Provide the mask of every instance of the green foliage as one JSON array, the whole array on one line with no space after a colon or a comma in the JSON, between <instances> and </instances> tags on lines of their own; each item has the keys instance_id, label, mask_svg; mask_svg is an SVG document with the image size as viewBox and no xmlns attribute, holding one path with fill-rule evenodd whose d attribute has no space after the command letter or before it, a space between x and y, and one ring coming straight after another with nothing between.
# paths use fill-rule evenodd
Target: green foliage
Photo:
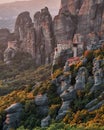
<instances>
[{"instance_id":1,"label":"green foliage","mask_svg":"<svg viewBox=\"0 0 104 130\"><path fill-rule=\"evenodd\" d=\"M0 125L1 125L4 120L4 109L11 105L12 104L17 102L21 102L22 103L24 107L24 111L22 115L21 127L16 130L34 130L46 130L99 130L103 130L104 128L102 126L104 122L104 106L98 110L90 113L88 111L84 110L85 105L94 98L94 95L88 93L93 84L91 83L86 83L86 86L84 91L77 91L77 96L76 100L73 101L71 105L71 111L70 109L63 120L64 123L54 123L49 126L51 127L45 128L40 128L40 122L44 117L40 116L42 115L37 114L36 108L37 108L34 104L34 99L37 94L42 94L46 93L48 94L49 102L49 115L51 116L52 120L54 120L56 116L61 105L61 100L58 94L57 93L57 87L56 85L51 83L51 67L50 65L42 66L36 69L34 66L34 63L31 63L31 57L27 54L23 55L24 61L22 61L20 56L19 54L17 59L19 59L20 57L20 61L14 59L15 64L13 65L15 66L9 66L9 67L3 63L0 63L0 92L4 96L0 97ZM86 65L85 66L88 70L90 76L92 76L92 69L93 65L92 63L94 56L98 59L103 59L103 52L101 49L101 53L99 50L95 52L91 51L92 52L86 52L84 55L88 60ZM83 65L80 61L78 64L72 65L70 70L68 73L64 73L64 76L69 76L70 73L72 77L71 85L75 85L75 78L79 68ZM54 67L53 79L57 78L58 76L63 75L63 73L62 69L58 69L61 67L59 66L54 66L55 68ZM30 60L26 60L26 55ZM30 61L31 65L29 63ZM1 129L2 125L0 128Z\"/></svg>"},{"instance_id":2,"label":"green foliage","mask_svg":"<svg viewBox=\"0 0 104 130\"><path fill-rule=\"evenodd\" d=\"M62 71L62 69L59 69L55 70L55 71L52 75L52 79L54 79L58 77L63 74Z\"/></svg>"},{"instance_id":3,"label":"green foliage","mask_svg":"<svg viewBox=\"0 0 104 130\"><path fill-rule=\"evenodd\" d=\"M92 127L94 126L90 127L86 127L80 126L79 127L73 126L68 125L70 124L59 123L55 123L51 125L47 128L43 128L37 127L32 130L104 130L104 127L98 127L96 126ZM24 128L22 125L21 127L16 130L31 130L29 129L24 129Z\"/></svg>"},{"instance_id":4,"label":"green foliage","mask_svg":"<svg viewBox=\"0 0 104 130\"><path fill-rule=\"evenodd\" d=\"M57 116L58 112L59 109L61 105L59 104L56 105L55 103L53 106L52 104L50 108L49 115L53 118L55 118Z\"/></svg>"}]
</instances>

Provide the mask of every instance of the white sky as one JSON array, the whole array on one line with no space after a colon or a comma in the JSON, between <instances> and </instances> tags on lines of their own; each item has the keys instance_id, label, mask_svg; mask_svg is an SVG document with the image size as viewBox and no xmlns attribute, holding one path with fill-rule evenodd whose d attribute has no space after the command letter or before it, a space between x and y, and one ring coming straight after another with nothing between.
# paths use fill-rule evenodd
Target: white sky
<instances>
[{"instance_id":1,"label":"white sky","mask_svg":"<svg viewBox=\"0 0 104 130\"><path fill-rule=\"evenodd\" d=\"M28 0L0 0L0 4L5 3L6 3L17 1L30 1Z\"/></svg>"}]
</instances>

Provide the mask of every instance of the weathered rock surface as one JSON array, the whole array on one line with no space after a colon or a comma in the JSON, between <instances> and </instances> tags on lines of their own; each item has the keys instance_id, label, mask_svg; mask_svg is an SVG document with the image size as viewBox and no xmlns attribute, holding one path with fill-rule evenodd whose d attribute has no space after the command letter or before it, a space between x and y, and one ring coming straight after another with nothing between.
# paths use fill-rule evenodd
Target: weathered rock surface
<instances>
[{"instance_id":1,"label":"weathered rock surface","mask_svg":"<svg viewBox=\"0 0 104 130\"><path fill-rule=\"evenodd\" d=\"M42 120L41 121L41 127L48 127L51 120L51 118L52 117L48 116Z\"/></svg>"},{"instance_id":2,"label":"weathered rock surface","mask_svg":"<svg viewBox=\"0 0 104 130\"><path fill-rule=\"evenodd\" d=\"M3 125L3 130L15 129L19 126L21 119L21 115L23 111L22 104L18 103L14 104L9 107L5 110L7 114L6 117L6 119Z\"/></svg>"},{"instance_id":3,"label":"weathered rock surface","mask_svg":"<svg viewBox=\"0 0 104 130\"><path fill-rule=\"evenodd\" d=\"M47 7L43 8L41 11L37 12L34 16L34 20L32 23L32 18L31 20L30 16L28 11L22 13L18 16L15 24L15 28L14 32L17 37L19 41L19 46L21 51L28 52L33 58L37 66L41 65L42 64L46 64L52 62L54 49L56 46L56 44L62 44L60 45L67 44L65 45L71 44L70 48L72 45L73 38L78 34L84 38L83 44L90 38L85 36L94 31L95 34L99 33L98 38L96 35L96 38L100 39L104 39L103 35L104 35L103 31L103 27L104 11L104 1L102 0L94 0L96 1L90 0L61 0L61 7L59 11L59 14L55 17L53 21L51 16ZM55 63L60 61L64 62L64 55L68 52L62 52L59 57L58 60L56 55L55 54L54 61ZM90 49L95 48L95 45L91 44ZM77 51L82 54L82 52L81 48ZM94 37L93 39L91 35L92 40L94 43ZM102 31L102 32L100 36L100 31Z\"/></svg>"},{"instance_id":4,"label":"weathered rock surface","mask_svg":"<svg viewBox=\"0 0 104 130\"><path fill-rule=\"evenodd\" d=\"M66 7L67 7L72 15L74 15L78 14L79 10L80 9L82 4L84 0L61 0L61 8Z\"/></svg>"},{"instance_id":5,"label":"weathered rock surface","mask_svg":"<svg viewBox=\"0 0 104 130\"><path fill-rule=\"evenodd\" d=\"M83 0L83 3L79 11L78 16L78 25L77 32L83 34L87 34L91 32L92 31L99 32L101 30L101 26L103 13L104 5L104 1L100 0L93 0L95 1L91 0Z\"/></svg>"},{"instance_id":6,"label":"weathered rock surface","mask_svg":"<svg viewBox=\"0 0 104 130\"><path fill-rule=\"evenodd\" d=\"M61 120L63 117L64 119L64 117L69 109L71 108L71 102L76 99L76 94L77 96L76 91L73 87L74 86L69 85L71 84L71 75L67 76L62 75L58 77L57 77L54 83L55 83L57 87L58 87L57 92L59 95L62 101L62 104L58 112L58 115L56 116L56 120Z\"/></svg>"},{"instance_id":7,"label":"weathered rock surface","mask_svg":"<svg viewBox=\"0 0 104 130\"><path fill-rule=\"evenodd\" d=\"M81 67L78 71L78 73L76 77L76 81L75 88L77 90L83 90L85 87L86 80L88 75L87 69L85 67Z\"/></svg>"},{"instance_id":8,"label":"weathered rock surface","mask_svg":"<svg viewBox=\"0 0 104 130\"><path fill-rule=\"evenodd\" d=\"M4 60L3 59L4 52L7 47L8 38L10 34L9 30L7 29L0 29L0 60Z\"/></svg>"},{"instance_id":9,"label":"weathered rock surface","mask_svg":"<svg viewBox=\"0 0 104 130\"><path fill-rule=\"evenodd\" d=\"M77 33L82 34L80 35L84 35L88 34L93 31L95 32L99 32L104 30L104 21L103 23L104 19L104 1L102 0L75 0L76 1L72 0L61 0L61 9L65 10L64 9L64 8L68 9L69 13L70 11L71 16L74 16L76 18L77 28L75 30L74 34ZM71 31L72 33L74 32L72 31ZM71 25L71 22L70 23ZM70 36L70 33L69 34Z\"/></svg>"},{"instance_id":10,"label":"weathered rock surface","mask_svg":"<svg viewBox=\"0 0 104 130\"><path fill-rule=\"evenodd\" d=\"M64 101L71 101L76 98L76 90L73 89L69 90L71 89L67 89L67 90L63 92L60 96L63 102Z\"/></svg>"},{"instance_id":11,"label":"weathered rock surface","mask_svg":"<svg viewBox=\"0 0 104 130\"><path fill-rule=\"evenodd\" d=\"M103 60L99 60L95 59L93 61L93 68L94 80L94 84L90 91L91 93L95 93L102 92L104 89L103 84L104 86L104 68L100 66L104 65Z\"/></svg>"},{"instance_id":12,"label":"weathered rock surface","mask_svg":"<svg viewBox=\"0 0 104 130\"><path fill-rule=\"evenodd\" d=\"M39 12L37 12L34 16L34 23L32 23L29 12L24 12L20 14L17 18L15 26L15 33L19 40L21 44L20 45L20 49L25 52L28 52L32 56L35 61L36 65L48 64L48 63L52 62L52 55L55 45L54 35L53 31L53 27L52 18L49 12L47 7L46 7Z\"/></svg>"},{"instance_id":13,"label":"weathered rock surface","mask_svg":"<svg viewBox=\"0 0 104 130\"><path fill-rule=\"evenodd\" d=\"M34 16L34 24L36 40L35 43L35 50L36 64L46 64L52 62L52 56L55 45L54 35L53 31L53 27L52 18L47 7L45 7L45 8L40 11L42 12L37 12Z\"/></svg>"},{"instance_id":14,"label":"weathered rock surface","mask_svg":"<svg viewBox=\"0 0 104 130\"><path fill-rule=\"evenodd\" d=\"M35 29L33 27L32 18L31 20L29 12L24 12L20 14L19 13L19 17L18 15L15 25L15 29L14 32L17 38L21 44L20 45L20 50L25 51L23 52L27 52L33 56L31 57L34 57L35 49L34 51L35 45Z\"/></svg>"},{"instance_id":15,"label":"weathered rock surface","mask_svg":"<svg viewBox=\"0 0 104 130\"><path fill-rule=\"evenodd\" d=\"M62 44L57 45L57 46L56 50L57 49L54 54L53 61L53 72L55 67L56 69L56 66L60 66L63 67L64 66L67 59L73 56L73 53L71 49L69 48L65 49L67 48L61 49L60 49L62 46ZM59 50L60 50L60 51L59 52Z\"/></svg>"},{"instance_id":16,"label":"weathered rock surface","mask_svg":"<svg viewBox=\"0 0 104 130\"><path fill-rule=\"evenodd\" d=\"M47 94L42 95L41 93L39 96L38 94L35 98L35 103L37 106L37 112L41 115L47 115L48 113L48 99Z\"/></svg>"},{"instance_id":17,"label":"weathered rock surface","mask_svg":"<svg viewBox=\"0 0 104 130\"><path fill-rule=\"evenodd\" d=\"M64 7L60 9L59 13L54 19L54 32L56 40L57 43L61 44L66 43L66 44L70 43L70 39L71 41L73 37L76 29L76 24L77 26L76 21L76 17L73 17L69 11L66 7Z\"/></svg>"},{"instance_id":18,"label":"weathered rock surface","mask_svg":"<svg viewBox=\"0 0 104 130\"><path fill-rule=\"evenodd\" d=\"M104 90L100 95L100 96L96 98L87 104L85 107L87 109L90 111L91 111L95 110L99 108L104 104L104 99L103 101L104 97Z\"/></svg>"}]
</instances>

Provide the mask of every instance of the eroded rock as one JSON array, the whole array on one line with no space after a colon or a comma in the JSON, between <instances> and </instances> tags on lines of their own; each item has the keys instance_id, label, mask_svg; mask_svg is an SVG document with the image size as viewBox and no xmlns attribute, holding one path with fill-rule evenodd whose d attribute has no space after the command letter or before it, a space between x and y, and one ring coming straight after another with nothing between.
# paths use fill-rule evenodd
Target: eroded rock
<instances>
[{"instance_id":1,"label":"eroded rock","mask_svg":"<svg viewBox=\"0 0 104 130\"><path fill-rule=\"evenodd\" d=\"M6 119L3 125L3 130L6 130L15 129L20 125L21 117L21 116L23 112L23 110L22 106L23 108L22 104L18 103L14 104L9 107L5 110L7 114L6 117Z\"/></svg>"}]
</instances>

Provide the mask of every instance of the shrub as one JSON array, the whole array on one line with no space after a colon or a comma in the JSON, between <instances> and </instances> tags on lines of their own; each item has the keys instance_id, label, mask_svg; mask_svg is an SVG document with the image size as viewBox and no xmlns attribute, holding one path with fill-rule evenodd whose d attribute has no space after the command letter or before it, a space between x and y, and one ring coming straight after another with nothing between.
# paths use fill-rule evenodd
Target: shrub
<instances>
[{"instance_id":1,"label":"shrub","mask_svg":"<svg viewBox=\"0 0 104 130\"><path fill-rule=\"evenodd\" d=\"M60 104L54 105L55 104L51 105L49 112L49 115L53 118L55 118L57 116L59 108L60 108Z\"/></svg>"},{"instance_id":2,"label":"shrub","mask_svg":"<svg viewBox=\"0 0 104 130\"><path fill-rule=\"evenodd\" d=\"M93 51L87 50L84 52L84 57L87 58L88 61L93 59Z\"/></svg>"},{"instance_id":3,"label":"shrub","mask_svg":"<svg viewBox=\"0 0 104 130\"><path fill-rule=\"evenodd\" d=\"M57 69L52 75L52 79L54 79L63 74L61 69Z\"/></svg>"}]
</instances>

